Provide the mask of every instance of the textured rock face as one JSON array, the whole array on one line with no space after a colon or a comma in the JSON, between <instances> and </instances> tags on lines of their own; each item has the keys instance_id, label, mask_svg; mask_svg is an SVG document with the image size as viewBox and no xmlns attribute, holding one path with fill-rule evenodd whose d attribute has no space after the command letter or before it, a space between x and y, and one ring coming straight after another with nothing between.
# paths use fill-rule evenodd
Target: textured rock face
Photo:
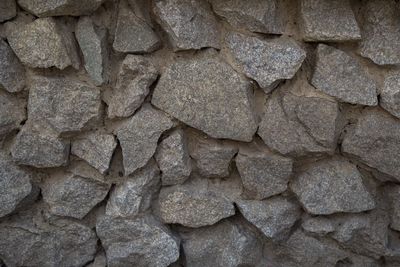
<instances>
[{"instance_id":1,"label":"textured rock face","mask_svg":"<svg viewBox=\"0 0 400 267\"><path fill-rule=\"evenodd\" d=\"M398 118L400 118L400 73L394 73L396 74L391 74L386 77L384 81L384 85L380 95L380 106L386 110L394 116Z\"/></svg>"},{"instance_id":2,"label":"textured rock face","mask_svg":"<svg viewBox=\"0 0 400 267\"><path fill-rule=\"evenodd\" d=\"M25 108L26 104L24 100L16 97L0 89L0 115L1 113L0 122L0 139L14 130L19 129L21 122L25 120L26 116L25 112Z\"/></svg>"},{"instance_id":3,"label":"textured rock face","mask_svg":"<svg viewBox=\"0 0 400 267\"><path fill-rule=\"evenodd\" d=\"M11 19L16 16L17 12L17 6L15 0L5 0L0 3L0 22L2 22Z\"/></svg>"},{"instance_id":4,"label":"textured rock face","mask_svg":"<svg viewBox=\"0 0 400 267\"><path fill-rule=\"evenodd\" d=\"M12 93L21 91L25 85L25 71L22 65L12 50L6 42L0 39L0 87Z\"/></svg>"},{"instance_id":5,"label":"textured rock face","mask_svg":"<svg viewBox=\"0 0 400 267\"><path fill-rule=\"evenodd\" d=\"M400 229L400 208L398 204L400 199L400 187L396 185L397 186L392 186L387 189L388 194L390 201L391 211L390 216L391 214L391 221L390 225L393 230L399 231Z\"/></svg>"}]
</instances>

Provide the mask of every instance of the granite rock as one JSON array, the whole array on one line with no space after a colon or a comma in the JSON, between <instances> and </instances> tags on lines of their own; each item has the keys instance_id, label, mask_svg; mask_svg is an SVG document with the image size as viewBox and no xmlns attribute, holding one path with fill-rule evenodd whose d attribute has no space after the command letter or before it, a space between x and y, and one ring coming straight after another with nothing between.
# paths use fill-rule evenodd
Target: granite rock
<instances>
[{"instance_id":1,"label":"granite rock","mask_svg":"<svg viewBox=\"0 0 400 267\"><path fill-rule=\"evenodd\" d=\"M10 94L0 89L0 115L1 113L0 120L0 139L15 130L20 128L21 123L26 119L26 113L25 109L26 105L26 101Z\"/></svg>"},{"instance_id":2,"label":"granite rock","mask_svg":"<svg viewBox=\"0 0 400 267\"><path fill-rule=\"evenodd\" d=\"M398 203L400 203L400 186L396 185L391 185L386 188L391 210L390 215L390 227L396 231L400 231L400 207Z\"/></svg>"},{"instance_id":3,"label":"granite rock","mask_svg":"<svg viewBox=\"0 0 400 267\"><path fill-rule=\"evenodd\" d=\"M0 22L6 21L11 19L17 15L17 6L15 0L4 0L0 2Z\"/></svg>"},{"instance_id":4,"label":"granite rock","mask_svg":"<svg viewBox=\"0 0 400 267\"><path fill-rule=\"evenodd\" d=\"M25 85L25 72L24 68L17 57L9 46L5 41L0 39L0 88L3 88L9 92L13 93L18 92L24 89Z\"/></svg>"},{"instance_id":5,"label":"granite rock","mask_svg":"<svg viewBox=\"0 0 400 267\"><path fill-rule=\"evenodd\" d=\"M384 85L380 94L380 106L386 110L394 116L398 118L400 118L400 73L395 73L387 76L384 81Z\"/></svg>"},{"instance_id":6,"label":"granite rock","mask_svg":"<svg viewBox=\"0 0 400 267\"><path fill-rule=\"evenodd\" d=\"M329 233L331 233L335 231L336 226L334 222L328 218L322 216L318 216L316 217L310 217L306 219L302 222L302 227L305 231L319 235L325 235Z\"/></svg>"}]
</instances>

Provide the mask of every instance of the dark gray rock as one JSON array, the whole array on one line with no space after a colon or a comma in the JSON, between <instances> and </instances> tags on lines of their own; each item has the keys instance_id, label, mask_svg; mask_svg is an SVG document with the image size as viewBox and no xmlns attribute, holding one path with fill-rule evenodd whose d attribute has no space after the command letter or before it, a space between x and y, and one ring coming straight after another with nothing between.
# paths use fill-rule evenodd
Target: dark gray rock
<instances>
[{"instance_id":1,"label":"dark gray rock","mask_svg":"<svg viewBox=\"0 0 400 267\"><path fill-rule=\"evenodd\" d=\"M152 104L192 127L196 128L203 131L212 137L233 139L241 141L251 141L254 133L257 127L253 110L253 101L250 83L243 78L238 74L227 64L221 61L215 56L212 58L203 56L195 59L181 59L170 65L162 75L154 91L152 99Z\"/></svg>"},{"instance_id":2,"label":"dark gray rock","mask_svg":"<svg viewBox=\"0 0 400 267\"><path fill-rule=\"evenodd\" d=\"M89 267L107 267L107 259L104 251L100 251L102 252L98 252L93 262L86 266Z\"/></svg>"},{"instance_id":3,"label":"dark gray rock","mask_svg":"<svg viewBox=\"0 0 400 267\"><path fill-rule=\"evenodd\" d=\"M384 85L382 90L380 94L380 106L382 107L394 116L395 116L400 119L400 73L395 73L387 76L384 81Z\"/></svg>"},{"instance_id":4,"label":"dark gray rock","mask_svg":"<svg viewBox=\"0 0 400 267\"><path fill-rule=\"evenodd\" d=\"M12 50L6 42L0 39L0 88L3 88L9 92L13 93L21 91L25 85L25 72L24 68Z\"/></svg>"},{"instance_id":5,"label":"dark gray rock","mask_svg":"<svg viewBox=\"0 0 400 267\"><path fill-rule=\"evenodd\" d=\"M0 22L6 21L11 19L17 15L17 6L15 0L4 0L0 2Z\"/></svg>"},{"instance_id":6,"label":"dark gray rock","mask_svg":"<svg viewBox=\"0 0 400 267\"><path fill-rule=\"evenodd\" d=\"M26 119L26 111L25 109L26 105L26 101L10 94L0 89L0 115L1 113L0 120L0 139L15 130L20 128L20 124Z\"/></svg>"},{"instance_id":7,"label":"dark gray rock","mask_svg":"<svg viewBox=\"0 0 400 267\"><path fill-rule=\"evenodd\" d=\"M365 70L361 66L355 58L340 50L333 47L322 44L319 44L317 48L317 57L315 69L312 78L311 83L318 89L327 94L337 98L341 101L353 104L358 104L371 106L375 106L378 104L377 95L377 87L375 81L371 79Z\"/></svg>"},{"instance_id":8,"label":"dark gray rock","mask_svg":"<svg viewBox=\"0 0 400 267\"><path fill-rule=\"evenodd\" d=\"M390 227L396 231L400 231L400 204L399 206L400 200L400 186L396 185L391 185L387 187L387 194L389 199L390 207Z\"/></svg>"}]
</instances>

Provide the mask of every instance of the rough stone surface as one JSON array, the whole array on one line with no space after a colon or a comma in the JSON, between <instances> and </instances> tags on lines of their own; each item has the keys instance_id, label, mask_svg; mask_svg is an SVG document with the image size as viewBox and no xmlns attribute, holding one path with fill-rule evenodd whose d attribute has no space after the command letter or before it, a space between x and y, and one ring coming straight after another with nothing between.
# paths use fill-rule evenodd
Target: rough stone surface
<instances>
[{"instance_id":1,"label":"rough stone surface","mask_svg":"<svg viewBox=\"0 0 400 267\"><path fill-rule=\"evenodd\" d=\"M400 186L396 185L394 186L388 186L387 190L390 204L391 208L390 217L391 221L390 224L391 228L397 231L400 231L400 207L398 204L400 200Z\"/></svg>"},{"instance_id":2,"label":"rough stone surface","mask_svg":"<svg viewBox=\"0 0 400 267\"><path fill-rule=\"evenodd\" d=\"M15 130L19 128L22 121L24 121L26 117L26 113L25 108L26 104L24 100L14 96L0 89L0 115L1 113L0 120L0 139Z\"/></svg>"},{"instance_id":3,"label":"rough stone surface","mask_svg":"<svg viewBox=\"0 0 400 267\"><path fill-rule=\"evenodd\" d=\"M394 73L396 74L391 74L386 77L384 81L384 85L382 90L380 94L380 106L382 107L394 116L398 118L400 118L400 73Z\"/></svg>"},{"instance_id":4,"label":"rough stone surface","mask_svg":"<svg viewBox=\"0 0 400 267\"><path fill-rule=\"evenodd\" d=\"M15 0L2 0L0 4L0 22L2 22L11 19L17 15L17 6Z\"/></svg>"},{"instance_id":5,"label":"rough stone surface","mask_svg":"<svg viewBox=\"0 0 400 267\"><path fill-rule=\"evenodd\" d=\"M303 221L302 226L303 229L308 232L313 233L320 235L325 235L329 233L331 233L335 231L335 224L329 219L325 217L319 216L317 217L310 217Z\"/></svg>"},{"instance_id":6,"label":"rough stone surface","mask_svg":"<svg viewBox=\"0 0 400 267\"><path fill-rule=\"evenodd\" d=\"M3 88L9 92L13 93L21 91L25 85L25 71L22 65L12 50L6 42L0 39L0 88Z\"/></svg>"}]
</instances>

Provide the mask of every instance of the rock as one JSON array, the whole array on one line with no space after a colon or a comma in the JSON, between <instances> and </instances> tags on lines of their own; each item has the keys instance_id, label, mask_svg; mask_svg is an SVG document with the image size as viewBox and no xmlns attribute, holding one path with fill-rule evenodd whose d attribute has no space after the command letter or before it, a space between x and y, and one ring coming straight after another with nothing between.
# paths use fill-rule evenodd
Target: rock
<instances>
[{"instance_id":1,"label":"rock","mask_svg":"<svg viewBox=\"0 0 400 267\"><path fill-rule=\"evenodd\" d=\"M35 76L31 81L29 93L28 112L28 119L37 123L50 125L57 133L72 133L90 128L94 123L98 121L101 115L101 109L102 107L100 90L95 87L92 87L80 81L69 78L48 77L40 76Z\"/></svg>"},{"instance_id":2,"label":"rock","mask_svg":"<svg viewBox=\"0 0 400 267\"><path fill-rule=\"evenodd\" d=\"M154 198L159 191L160 185L160 172L154 160L150 160L148 164L144 167L125 179L122 183L117 185L112 192L106 206L106 215L117 217L124 217L135 216L149 209Z\"/></svg>"},{"instance_id":3,"label":"rock","mask_svg":"<svg viewBox=\"0 0 400 267\"><path fill-rule=\"evenodd\" d=\"M302 0L300 6L300 14L302 22L303 39L306 41L318 41L333 42L356 41L361 39L361 33L350 4L349 0L340 1L320 0Z\"/></svg>"},{"instance_id":4,"label":"rock","mask_svg":"<svg viewBox=\"0 0 400 267\"><path fill-rule=\"evenodd\" d=\"M344 52L335 48L320 43L317 48L317 57L315 69L311 82L317 89L340 100L341 101L356 104L372 106L376 106L378 104L377 95L377 87L375 82L370 78L366 72L357 61L357 60Z\"/></svg>"},{"instance_id":5,"label":"rock","mask_svg":"<svg viewBox=\"0 0 400 267\"><path fill-rule=\"evenodd\" d=\"M0 39L0 88L3 88L9 92L13 93L23 90L25 83L25 72L24 68L12 50L6 42Z\"/></svg>"},{"instance_id":6,"label":"rock","mask_svg":"<svg viewBox=\"0 0 400 267\"><path fill-rule=\"evenodd\" d=\"M113 93L112 98L108 104L108 115L110 118L121 117L130 117L142 104L149 92L149 88L157 78L158 72L153 65L145 58L143 56L127 55L122 64L119 71L116 87Z\"/></svg>"},{"instance_id":7,"label":"rock","mask_svg":"<svg viewBox=\"0 0 400 267\"><path fill-rule=\"evenodd\" d=\"M170 65L162 75L154 91L152 99L152 104L192 127L196 128L203 131L214 138L224 138L242 141L251 141L254 133L257 127L253 110L253 101L250 83L243 78L238 74L227 64L215 57L211 58L201 57L198 59L182 59L177 61Z\"/></svg>"},{"instance_id":8,"label":"rock","mask_svg":"<svg viewBox=\"0 0 400 267\"><path fill-rule=\"evenodd\" d=\"M139 217L134 219L114 218L106 216L99 219L96 226L96 230L106 251L108 266L126 266L149 267L165 267L174 262L179 258L179 241L175 239L167 228L150 216L144 217Z\"/></svg>"},{"instance_id":9,"label":"rock","mask_svg":"<svg viewBox=\"0 0 400 267\"><path fill-rule=\"evenodd\" d=\"M214 11L220 16L224 18L235 28L244 28L250 31L269 34L282 34L284 31L284 27L282 15L279 9L279 2L275 0L268 0L266 1L260 0L240 1L232 0L212 0L211 2Z\"/></svg>"},{"instance_id":10,"label":"rock","mask_svg":"<svg viewBox=\"0 0 400 267\"><path fill-rule=\"evenodd\" d=\"M389 200L391 210L390 215L390 227L396 231L400 231L400 206L397 204L400 203L400 186L396 185L391 185L387 187L387 193Z\"/></svg>"},{"instance_id":11,"label":"rock","mask_svg":"<svg viewBox=\"0 0 400 267\"><path fill-rule=\"evenodd\" d=\"M400 6L394 1L387 1L383 2L378 0L370 0L363 5L362 12L364 16L364 19L362 27L362 34L363 38L360 44L360 54L364 57L370 58L375 63L379 65L394 64L400 64L400 47L396 44L400 42L400 18L398 14Z\"/></svg>"},{"instance_id":12,"label":"rock","mask_svg":"<svg viewBox=\"0 0 400 267\"><path fill-rule=\"evenodd\" d=\"M101 252L98 252L93 262L86 266L89 267L107 267L107 259L105 254L102 250Z\"/></svg>"},{"instance_id":13,"label":"rock","mask_svg":"<svg viewBox=\"0 0 400 267\"><path fill-rule=\"evenodd\" d=\"M0 90L0 115L1 113L0 120L0 139L15 130L20 128L21 123L26 119L26 113L25 109L26 105L25 101L2 90Z\"/></svg>"},{"instance_id":14,"label":"rock","mask_svg":"<svg viewBox=\"0 0 400 267\"><path fill-rule=\"evenodd\" d=\"M149 24L145 20L141 19L138 15L134 13L128 5L125 0L120 2L116 28L115 33L115 38L113 43L113 47L115 51L126 53L149 53L155 50L160 47L160 40Z\"/></svg>"},{"instance_id":15,"label":"rock","mask_svg":"<svg viewBox=\"0 0 400 267\"><path fill-rule=\"evenodd\" d=\"M134 116L117 130L117 137L121 145L123 157L123 163L125 175L128 175L147 164L149 160L154 154L156 150L158 140L162 133L172 127L173 125L172 121L163 113L154 109L149 105L147 104L140 109Z\"/></svg>"},{"instance_id":16,"label":"rock","mask_svg":"<svg viewBox=\"0 0 400 267\"><path fill-rule=\"evenodd\" d=\"M169 185L182 184L189 176L192 170L191 160L189 155L187 141L183 131L179 129L173 132L165 139L161 142L155 155L155 157L162 173L161 179L163 185Z\"/></svg>"},{"instance_id":17,"label":"rock","mask_svg":"<svg viewBox=\"0 0 400 267\"><path fill-rule=\"evenodd\" d=\"M74 38L71 32L59 21L53 18L41 18L43 19L38 19L26 25L15 28L8 37L9 44L22 63L32 68L44 68L55 67L59 69L63 69L69 66L73 66L75 69L79 69L80 62L76 47Z\"/></svg>"},{"instance_id":18,"label":"rock","mask_svg":"<svg viewBox=\"0 0 400 267\"><path fill-rule=\"evenodd\" d=\"M230 52L246 76L256 81L263 90L267 93L271 92L277 85L281 81L285 79L291 79L300 67L306 56L306 53L294 40L286 38L281 38L266 40L237 33L229 33L225 39Z\"/></svg>"},{"instance_id":19,"label":"rock","mask_svg":"<svg viewBox=\"0 0 400 267\"><path fill-rule=\"evenodd\" d=\"M320 235L325 235L329 233L331 233L335 231L335 225L332 221L325 217L319 216L317 217L310 217L303 221L302 226L303 229L308 232L313 233Z\"/></svg>"},{"instance_id":20,"label":"rock","mask_svg":"<svg viewBox=\"0 0 400 267\"><path fill-rule=\"evenodd\" d=\"M203 0L194 1L186 0L157 0L154 4L154 12L158 17L160 24L167 33L174 50L199 49L205 47L209 47L220 48L220 31L219 26L207 2Z\"/></svg>"},{"instance_id":21,"label":"rock","mask_svg":"<svg viewBox=\"0 0 400 267\"><path fill-rule=\"evenodd\" d=\"M61 1L57 0L45 0L47 1L39 0L18 0L18 4L24 9L38 17L61 16L75 16L88 15L94 12L105 0L86 0L82 1L76 0L65 0Z\"/></svg>"},{"instance_id":22,"label":"rock","mask_svg":"<svg viewBox=\"0 0 400 267\"><path fill-rule=\"evenodd\" d=\"M394 116L395 116L400 119L400 73L394 73L396 74L388 75L385 79L383 88L380 94L380 106L386 110Z\"/></svg>"},{"instance_id":23,"label":"rock","mask_svg":"<svg viewBox=\"0 0 400 267\"><path fill-rule=\"evenodd\" d=\"M109 168L112 157L117 144L114 136L110 134L101 133L97 132L93 132L88 134L77 140L73 141L71 149L71 153L84 160L99 171L100 173L104 174Z\"/></svg>"},{"instance_id":24,"label":"rock","mask_svg":"<svg viewBox=\"0 0 400 267\"><path fill-rule=\"evenodd\" d=\"M375 202L372 196L363 183L362 177L356 166L343 159L335 158L330 160L323 160L314 164L306 171L300 174L291 184L291 190L295 193L306 210L311 214L324 215L340 212L359 212L369 210L375 208Z\"/></svg>"},{"instance_id":25,"label":"rock","mask_svg":"<svg viewBox=\"0 0 400 267\"><path fill-rule=\"evenodd\" d=\"M107 82L108 76L107 69L108 59L107 36L107 32L105 28L99 27L95 25L90 17L81 17L78 22L75 31L76 38L78 42L84 57L84 65L86 70L92 79L94 83L98 86L102 85Z\"/></svg>"},{"instance_id":26,"label":"rock","mask_svg":"<svg viewBox=\"0 0 400 267\"><path fill-rule=\"evenodd\" d=\"M17 15L17 6L15 0L4 0L0 2L0 22L6 21L11 19Z\"/></svg>"}]
</instances>

